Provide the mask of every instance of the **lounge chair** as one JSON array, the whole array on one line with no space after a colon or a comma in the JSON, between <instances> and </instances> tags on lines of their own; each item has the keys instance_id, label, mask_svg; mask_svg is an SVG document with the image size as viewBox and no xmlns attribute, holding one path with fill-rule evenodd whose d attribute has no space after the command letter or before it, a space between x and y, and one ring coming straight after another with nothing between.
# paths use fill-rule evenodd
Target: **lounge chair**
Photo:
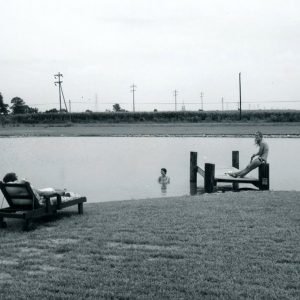
<instances>
[{"instance_id":1,"label":"lounge chair","mask_svg":"<svg viewBox=\"0 0 300 300\"><path fill-rule=\"evenodd\" d=\"M45 202L41 204L32 189L30 183L27 182L23 183L6 183L0 182L0 188L10 207L0 209L0 227L6 229L7 225L3 218L10 218L25 219L24 230L29 230L32 224L33 219L56 214L58 210L74 205L78 205L78 213L83 215L83 203L87 201L85 197L78 196L70 197L63 197L57 193L49 193L43 197Z\"/></svg>"}]
</instances>

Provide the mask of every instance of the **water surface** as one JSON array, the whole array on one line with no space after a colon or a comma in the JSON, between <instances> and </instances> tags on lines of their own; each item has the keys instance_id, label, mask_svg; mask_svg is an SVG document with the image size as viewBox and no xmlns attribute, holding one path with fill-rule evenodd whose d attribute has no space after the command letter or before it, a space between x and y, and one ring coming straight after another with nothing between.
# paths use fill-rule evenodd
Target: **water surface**
<instances>
[{"instance_id":1,"label":"water surface","mask_svg":"<svg viewBox=\"0 0 300 300\"><path fill-rule=\"evenodd\" d=\"M252 138L206 138L186 137L182 138L135 137L33 137L31 138L0 138L0 149L1 153L0 170L1 179L8 172L13 171L30 181L37 188L53 186L81 193L87 197L89 202L98 202L118 200L137 199L155 197L185 195L190 193L189 174L189 161L190 151L198 151L198 164L203 166L205 162L215 163L217 168L223 168L231 165L231 150L240 150L240 166L246 165L249 161L250 155L257 151ZM300 168L300 161L297 153L300 146L300 139L278 138L271 138L267 140L270 147L269 161L270 165L270 188L274 190L300 190L300 180L297 173ZM161 167L167 168L171 181L165 191L157 181ZM197 186L203 188L203 180L199 175ZM257 177L257 169L250 174Z\"/></svg>"}]
</instances>

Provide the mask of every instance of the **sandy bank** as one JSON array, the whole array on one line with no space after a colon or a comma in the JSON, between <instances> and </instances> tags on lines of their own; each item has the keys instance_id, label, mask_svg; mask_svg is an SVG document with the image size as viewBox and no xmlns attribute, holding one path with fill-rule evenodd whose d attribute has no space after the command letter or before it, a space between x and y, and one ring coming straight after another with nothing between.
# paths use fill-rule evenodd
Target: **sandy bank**
<instances>
[{"instance_id":1,"label":"sandy bank","mask_svg":"<svg viewBox=\"0 0 300 300\"><path fill-rule=\"evenodd\" d=\"M141 123L129 124L125 123L113 124L72 124L71 126L57 125L46 125L24 126L26 125L0 127L0 137L17 136L105 136L170 136L174 137L179 136L193 137L210 136L251 136L255 131L260 130L266 135L270 137L300 137L300 123L173 123L159 124Z\"/></svg>"}]
</instances>

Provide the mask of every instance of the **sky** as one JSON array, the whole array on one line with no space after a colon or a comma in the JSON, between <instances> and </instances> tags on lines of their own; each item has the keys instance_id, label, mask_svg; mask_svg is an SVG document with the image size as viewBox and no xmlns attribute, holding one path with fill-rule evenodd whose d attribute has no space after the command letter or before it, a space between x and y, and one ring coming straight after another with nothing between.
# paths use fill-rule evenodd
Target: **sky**
<instances>
[{"instance_id":1,"label":"sky","mask_svg":"<svg viewBox=\"0 0 300 300\"><path fill-rule=\"evenodd\" d=\"M133 109L131 85L136 84L135 111L175 110L174 90L177 90L177 110L197 110L202 108L201 92L204 110L219 109L237 109L239 100L239 73L241 73L242 109L300 109L300 1L296 0L205 0L31 0L0 0L0 91L4 98L4 102L9 104L13 97L21 97L29 106L36 107L41 111L53 108L59 108L58 87L54 85L54 74L63 73L63 90L68 107L71 102L71 111L100 111L111 110L114 103L129 111Z\"/></svg>"}]
</instances>

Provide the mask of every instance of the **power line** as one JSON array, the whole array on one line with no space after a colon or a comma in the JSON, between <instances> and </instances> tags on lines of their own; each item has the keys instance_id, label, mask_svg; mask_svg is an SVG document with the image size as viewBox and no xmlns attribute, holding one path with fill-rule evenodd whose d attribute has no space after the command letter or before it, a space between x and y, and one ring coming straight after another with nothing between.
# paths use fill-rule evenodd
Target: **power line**
<instances>
[{"instance_id":1,"label":"power line","mask_svg":"<svg viewBox=\"0 0 300 300\"><path fill-rule=\"evenodd\" d=\"M248 100L250 101L244 101L242 102L246 104L275 103L300 103L300 100L270 100L254 101ZM140 104L145 104L149 105L153 104L170 105L174 105L174 103L172 102L144 102ZM55 104L58 102L48 102L44 103L32 103L29 105L38 105L42 106L46 105ZM93 103L93 101L72 101L72 103L80 104L83 103L87 104L88 103ZM112 101L110 102L101 102L100 106L101 105L115 104L116 102L117 101ZM219 104L219 102L204 102L205 105L212 105ZM184 101L185 104L194 105L198 105L198 102L188 102ZM230 100L232 101L226 101L226 105L229 104L234 104L238 102L236 101ZM120 104L130 104L133 102L117 102Z\"/></svg>"}]
</instances>

